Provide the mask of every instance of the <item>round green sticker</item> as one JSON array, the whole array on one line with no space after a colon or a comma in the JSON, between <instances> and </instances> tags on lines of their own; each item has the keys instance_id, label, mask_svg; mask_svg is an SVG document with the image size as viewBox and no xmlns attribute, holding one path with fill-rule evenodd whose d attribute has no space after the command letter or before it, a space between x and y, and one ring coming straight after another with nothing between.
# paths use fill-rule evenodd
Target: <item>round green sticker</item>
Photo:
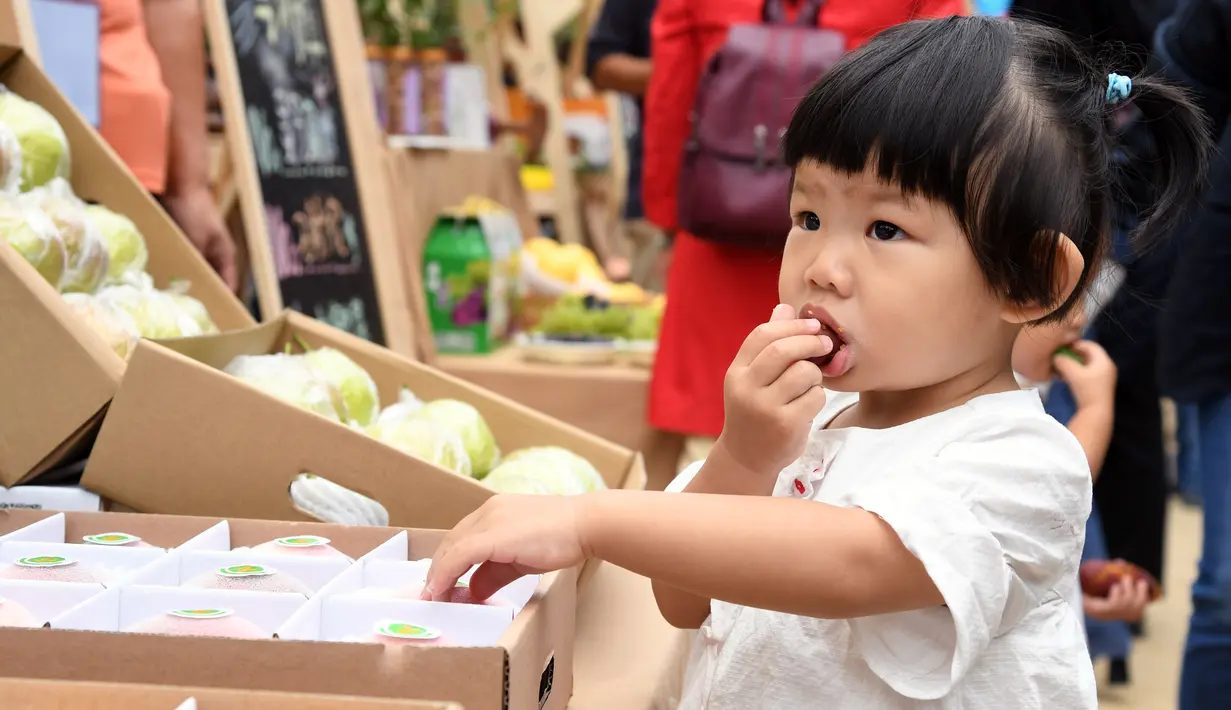
<instances>
[{"instance_id":1,"label":"round green sticker","mask_svg":"<svg viewBox=\"0 0 1231 710\"><path fill-rule=\"evenodd\" d=\"M277 570L271 567L251 564L242 564L218 569L217 574L224 577L242 577L265 576L276 574Z\"/></svg>"},{"instance_id":2,"label":"round green sticker","mask_svg":"<svg viewBox=\"0 0 1231 710\"><path fill-rule=\"evenodd\" d=\"M75 560L59 556L37 556L21 558L16 561L17 566L41 568L66 566L76 564Z\"/></svg>"},{"instance_id":3,"label":"round green sticker","mask_svg":"<svg viewBox=\"0 0 1231 710\"><path fill-rule=\"evenodd\" d=\"M83 540L87 543L92 544L112 546L121 546L142 541L140 537L119 532L110 532L101 534L84 536Z\"/></svg>"},{"instance_id":4,"label":"round green sticker","mask_svg":"<svg viewBox=\"0 0 1231 710\"><path fill-rule=\"evenodd\" d=\"M441 634L437 631L423 627L401 622L387 622L378 626L377 633L384 636L398 639L427 641L440 638Z\"/></svg>"},{"instance_id":5,"label":"round green sticker","mask_svg":"<svg viewBox=\"0 0 1231 710\"><path fill-rule=\"evenodd\" d=\"M327 545L331 542L330 539L318 536L295 536L291 537L278 538L274 541L277 545L294 548L299 548L323 546Z\"/></svg>"},{"instance_id":6,"label":"round green sticker","mask_svg":"<svg viewBox=\"0 0 1231 710\"><path fill-rule=\"evenodd\" d=\"M182 610L174 610L167 612L169 615L181 618L194 619L214 619L226 617L232 615L233 611L229 609L184 609Z\"/></svg>"}]
</instances>

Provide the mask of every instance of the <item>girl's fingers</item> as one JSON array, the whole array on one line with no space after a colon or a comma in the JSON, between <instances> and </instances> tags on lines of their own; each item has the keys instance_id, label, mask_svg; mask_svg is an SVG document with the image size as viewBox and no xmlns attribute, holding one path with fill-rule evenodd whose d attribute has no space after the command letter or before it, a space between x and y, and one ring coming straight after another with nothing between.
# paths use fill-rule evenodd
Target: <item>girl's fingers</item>
<instances>
[{"instance_id":1,"label":"girl's fingers","mask_svg":"<svg viewBox=\"0 0 1231 710\"><path fill-rule=\"evenodd\" d=\"M759 325L746 339L733 362L733 366L748 366L765 350L773 343L784 338L819 333L821 328L819 321L814 319L793 319L789 320L775 320Z\"/></svg>"},{"instance_id":2,"label":"girl's fingers","mask_svg":"<svg viewBox=\"0 0 1231 710\"><path fill-rule=\"evenodd\" d=\"M826 404L827 394L822 386L814 386L787 405L793 419L812 421L817 417Z\"/></svg>"},{"instance_id":3,"label":"girl's fingers","mask_svg":"<svg viewBox=\"0 0 1231 710\"><path fill-rule=\"evenodd\" d=\"M799 334L774 341L755 357L748 368L751 383L756 386L768 387L783 375L785 371L794 364L811 358L822 357L832 351L834 344L830 337L811 334Z\"/></svg>"},{"instance_id":4,"label":"girl's fingers","mask_svg":"<svg viewBox=\"0 0 1231 710\"><path fill-rule=\"evenodd\" d=\"M823 381L823 376L819 368L814 364L806 360L797 360L788 366L784 372L770 385L768 389L773 402L784 405L794 401L815 386L820 386Z\"/></svg>"},{"instance_id":5,"label":"girl's fingers","mask_svg":"<svg viewBox=\"0 0 1231 710\"><path fill-rule=\"evenodd\" d=\"M520 569L511 564L487 561L482 563L470 578L470 584L471 598L477 601L484 601L501 589L525 575Z\"/></svg>"},{"instance_id":6,"label":"girl's fingers","mask_svg":"<svg viewBox=\"0 0 1231 710\"><path fill-rule=\"evenodd\" d=\"M492 553L490 545L484 541L485 535L471 535L453 544L442 554L435 555L429 570L422 599L428 600L440 600L445 598L447 593L468 570L475 565L489 560Z\"/></svg>"}]
</instances>

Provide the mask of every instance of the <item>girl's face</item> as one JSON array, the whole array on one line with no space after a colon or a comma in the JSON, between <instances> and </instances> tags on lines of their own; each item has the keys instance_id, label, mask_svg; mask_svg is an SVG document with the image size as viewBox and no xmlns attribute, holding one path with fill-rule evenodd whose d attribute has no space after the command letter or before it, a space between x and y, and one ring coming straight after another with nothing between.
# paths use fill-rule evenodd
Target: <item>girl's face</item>
<instances>
[{"instance_id":1,"label":"girl's face","mask_svg":"<svg viewBox=\"0 0 1231 710\"><path fill-rule=\"evenodd\" d=\"M1008 373L1010 348L1017 327L1005 319L1005 307L986 284L963 231L947 207L921 197L907 198L896 187L879 182L872 173L847 176L817 162L806 161L797 168L791 202L793 225L785 250L779 285L781 300L798 310L808 305L841 336L843 349L824 370L827 388L843 391L892 392L923 389L965 376L991 378Z\"/></svg>"}]
</instances>

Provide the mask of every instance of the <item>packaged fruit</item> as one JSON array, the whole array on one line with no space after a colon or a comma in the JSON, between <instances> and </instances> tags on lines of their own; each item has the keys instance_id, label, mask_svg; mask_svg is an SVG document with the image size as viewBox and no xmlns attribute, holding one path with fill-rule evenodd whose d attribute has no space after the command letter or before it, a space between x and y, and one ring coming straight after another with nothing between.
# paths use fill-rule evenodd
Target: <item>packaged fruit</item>
<instances>
[{"instance_id":1,"label":"packaged fruit","mask_svg":"<svg viewBox=\"0 0 1231 710\"><path fill-rule=\"evenodd\" d=\"M331 385L339 391L345 403L347 417L361 426L369 426L380 412L379 395L376 384L366 371L342 352L330 347L324 347L309 351L303 356L309 364L322 374Z\"/></svg>"},{"instance_id":2,"label":"packaged fruit","mask_svg":"<svg viewBox=\"0 0 1231 710\"><path fill-rule=\"evenodd\" d=\"M0 197L0 236L26 260L49 284L58 289L67 266L67 251L58 229L42 212L14 198Z\"/></svg>"},{"instance_id":3,"label":"packaged fruit","mask_svg":"<svg viewBox=\"0 0 1231 710\"><path fill-rule=\"evenodd\" d=\"M92 295L79 293L66 293L61 297L87 325L106 342L113 352L122 359L127 360L141 338L140 330L130 314L107 300Z\"/></svg>"},{"instance_id":4,"label":"packaged fruit","mask_svg":"<svg viewBox=\"0 0 1231 710\"><path fill-rule=\"evenodd\" d=\"M272 355L238 356L225 367L225 372L268 394L293 405L339 422L346 422L346 406L340 392L300 356L285 354L270 354Z\"/></svg>"},{"instance_id":5,"label":"packaged fruit","mask_svg":"<svg viewBox=\"0 0 1231 710\"><path fill-rule=\"evenodd\" d=\"M473 476L479 478L486 476L500 460L500 450L490 428L478 411L472 405L453 399L441 399L428 402L415 414L415 419L424 419L438 423L455 432L459 435L469 457Z\"/></svg>"},{"instance_id":6,"label":"packaged fruit","mask_svg":"<svg viewBox=\"0 0 1231 710\"><path fill-rule=\"evenodd\" d=\"M147 618L126 628L125 632L163 635L213 637L240 639L252 639L269 638L272 634L267 634L257 625L241 617L237 616L230 609L191 609L187 610L174 610Z\"/></svg>"},{"instance_id":7,"label":"packaged fruit","mask_svg":"<svg viewBox=\"0 0 1231 710\"><path fill-rule=\"evenodd\" d=\"M56 177L68 177L70 168L70 152L67 138L62 128L53 116L40 106L19 96L5 87L0 87L0 121L15 138L21 149L21 173L20 190L27 191L46 184Z\"/></svg>"},{"instance_id":8,"label":"packaged fruit","mask_svg":"<svg viewBox=\"0 0 1231 710\"><path fill-rule=\"evenodd\" d=\"M588 492L586 485L574 470L557 466L546 466L532 458L524 458L520 460L502 462L484 480L484 484L499 493L529 495L579 495Z\"/></svg>"},{"instance_id":9,"label":"packaged fruit","mask_svg":"<svg viewBox=\"0 0 1231 710\"><path fill-rule=\"evenodd\" d=\"M502 459L502 465L514 462L528 462L545 470L550 469L557 470L563 475L571 476L578 481L584 493L606 489L606 484L600 473L587 459L562 447L548 446L522 448L510 453ZM547 475L555 477L555 473Z\"/></svg>"},{"instance_id":10,"label":"packaged fruit","mask_svg":"<svg viewBox=\"0 0 1231 710\"><path fill-rule=\"evenodd\" d=\"M458 431L435 421L411 418L403 420L392 420L376 424L366 429L366 433L376 439L415 457L465 477L471 476L473 471L471 459Z\"/></svg>"},{"instance_id":11,"label":"packaged fruit","mask_svg":"<svg viewBox=\"0 0 1231 710\"><path fill-rule=\"evenodd\" d=\"M56 177L43 186L34 189L20 196L21 200L43 212L55 226L64 243L67 255L66 270L59 283L61 292L75 292L94 293L104 283L108 274L110 259L106 245L93 220L88 217L85 204L74 195L68 182L62 178Z\"/></svg>"},{"instance_id":12,"label":"packaged fruit","mask_svg":"<svg viewBox=\"0 0 1231 710\"><path fill-rule=\"evenodd\" d=\"M147 246L143 236L132 221L126 217L100 205L87 205L85 209L86 215L92 222L102 239L109 256L109 264L107 274L107 283L120 283L126 274L143 272L147 266L149 255Z\"/></svg>"}]
</instances>

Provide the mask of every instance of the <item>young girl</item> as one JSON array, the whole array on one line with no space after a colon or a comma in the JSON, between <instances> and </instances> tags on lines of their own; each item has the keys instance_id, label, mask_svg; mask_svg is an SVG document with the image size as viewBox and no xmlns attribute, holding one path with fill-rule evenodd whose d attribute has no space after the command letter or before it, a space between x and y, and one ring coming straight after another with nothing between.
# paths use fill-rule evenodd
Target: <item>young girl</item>
<instances>
[{"instance_id":1,"label":"young girl","mask_svg":"<svg viewBox=\"0 0 1231 710\"><path fill-rule=\"evenodd\" d=\"M1107 75L1060 33L1020 22L978 17L914 22L890 28L832 69L801 103L784 138L785 160L796 169L791 201L793 220L779 282L781 304L748 337L725 377L725 426L708 460L681 494L614 491L570 498L497 496L459 524L439 549L428 577L428 597L441 595L476 563L472 592L487 595L521 575L573 566L592 556L652 578L660 610L674 626L698 628L681 708L1095 708L1095 685L1077 612L1069 606L1091 501L1090 467L1076 438L1045 412L1035 391L1018 389L1010 363L1015 337L1025 324L1062 319L1079 298L1107 242L1109 138L1102 120L1118 101L1134 100L1152 122L1161 153L1157 183L1160 197L1140 226L1144 239L1169 231L1202 178L1209 143L1200 115L1180 91L1150 80Z\"/></svg>"}]
</instances>

